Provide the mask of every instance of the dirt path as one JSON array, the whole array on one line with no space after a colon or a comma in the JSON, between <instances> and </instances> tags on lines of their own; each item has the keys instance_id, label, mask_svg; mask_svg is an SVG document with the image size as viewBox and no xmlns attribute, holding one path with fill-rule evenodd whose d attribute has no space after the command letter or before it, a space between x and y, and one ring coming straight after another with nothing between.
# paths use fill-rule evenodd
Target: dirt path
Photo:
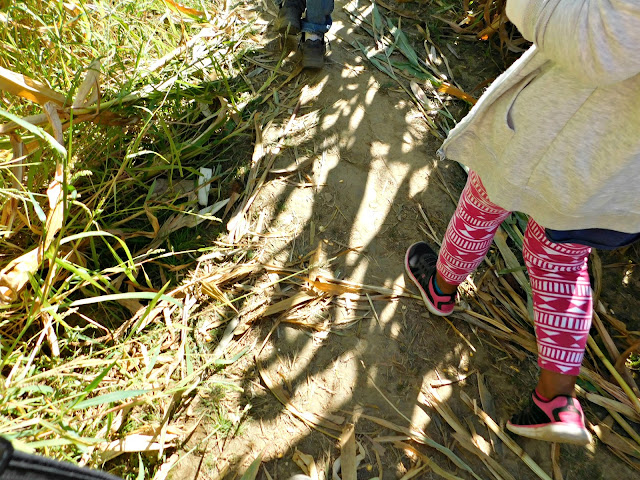
<instances>
[{"instance_id":1,"label":"dirt path","mask_svg":"<svg viewBox=\"0 0 640 480\"><path fill-rule=\"evenodd\" d=\"M254 219L260 219L270 236L263 261L283 265L320 247L329 259L347 248L352 250L333 261L327 269L337 278L386 287L406 285L402 259L407 245L424 238L428 228L417 206L421 205L438 237L442 234L455 206L447 189L456 197L466 178L460 167L447 161L438 166L435 153L441 141L430 134L421 116L393 81L373 68L352 46L353 40L364 39L341 9L341 2L336 5L328 65L319 73L303 73L302 107L274 170L254 207ZM318 332L283 324L277 327L258 356L263 371L288 394L299 411L327 415L333 420L356 421L356 437L367 453L358 477L363 480L378 476L382 464L384 479L401 478L415 464L392 444L373 444L371 439L390 432L353 412L361 412L402 425L421 428L444 446L452 446L452 432L433 411L418 406L421 389L439 377L454 379L475 370L482 372L495 399L497 420L504 421L515 411L534 383L536 368L533 356L508 355L490 345L492 341L457 320L458 335L447 321L429 316L420 301L406 299L399 301L374 301L362 311L331 304L314 313L334 324L350 322L351 327L334 333ZM209 445L205 464L200 471L204 478L217 478L222 467L229 464L228 478L243 470L237 462L263 451L266 469L274 479L284 479L301 472L291 458L297 449L312 456L322 471L329 471L340 451L337 440L307 425L289 411L271 394L251 357L230 369L243 381L244 392L235 398L239 408L250 405L247 418L234 440L224 445ZM601 446L594 450L562 446L561 468L566 478L613 478L612 472L632 479L632 473ZM487 439L487 432L458 398L461 389L478 398L475 374L467 380L438 390L463 421L469 421ZM537 478L527 467L502 445L496 457L516 479ZM547 473L552 471L548 444L518 440ZM433 450L425 450L440 466L464 478L472 478ZM491 478L487 470L459 447L455 451L484 478ZM274 318L262 323L255 333L259 346L275 324ZM191 478L196 465L178 472L176 478ZM425 469L417 478L441 478ZM268 478L261 468L259 478Z\"/></svg>"}]
</instances>

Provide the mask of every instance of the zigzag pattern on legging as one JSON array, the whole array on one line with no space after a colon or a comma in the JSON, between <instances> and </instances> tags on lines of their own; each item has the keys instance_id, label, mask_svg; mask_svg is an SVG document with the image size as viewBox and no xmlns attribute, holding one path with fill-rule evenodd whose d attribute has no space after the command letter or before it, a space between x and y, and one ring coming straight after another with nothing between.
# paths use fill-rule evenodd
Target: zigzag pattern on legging
<instances>
[{"instance_id":1,"label":"zigzag pattern on legging","mask_svg":"<svg viewBox=\"0 0 640 480\"><path fill-rule=\"evenodd\" d=\"M539 354L538 363L543 368L565 374L578 375L591 323L592 308L591 291L586 262L591 248L575 244L560 244L549 241L546 237L544 228L530 219L525 235L523 254L529 274L533 294L534 316ZM438 258L437 269L446 282L453 284L462 283L470 273L476 269L486 255L498 227L510 212L492 203L477 174L470 172L469 178L463 191L456 211L449 224Z\"/></svg>"},{"instance_id":2,"label":"zigzag pattern on legging","mask_svg":"<svg viewBox=\"0 0 640 480\"><path fill-rule=\"evenodd\" d=\"M539 355L538 362L541 367L577 376L583 357L592 318L592 296L587 263L590 247L574 244L556 244L547 239L543 228L531 220L527 228L523 255L530 275L534 304L534 316Z\"/></svg>"},{"instance_id":3,"label":"zigzag pattern on legging","mask_svg":"<svg viewBox=\"0 0 640 480\"><path fill-rule=\"evenodd\" d=\"M478 175L472 171L460 198L458 207L450 222L441 248L437 266L437 270L448 283L455 284L462 283L470 273L476 269L483 259L491 245L496 231L499 226L510 213L490 201Z\"/></svg>"}]
</instances>

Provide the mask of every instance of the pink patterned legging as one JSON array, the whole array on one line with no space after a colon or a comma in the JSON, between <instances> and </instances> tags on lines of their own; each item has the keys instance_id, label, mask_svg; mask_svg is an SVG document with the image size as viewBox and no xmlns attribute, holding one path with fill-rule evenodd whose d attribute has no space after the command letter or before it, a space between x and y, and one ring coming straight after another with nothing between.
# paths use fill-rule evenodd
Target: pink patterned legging
<instances>
[{"instance_id":1,"label":"pink patterned legging","mask_svg":"<svg viewBox=\"0 0 640 480\"><path fill-rule=\"evenodd\" d=\"M541 368L568 375L578 375L582 361L592 319L592 297L587 265L590 247L577 244L560 244L549 241L545 235L545 229L530 218L525 234L523 255L529 275L533 294L534 318L538 349L538 363ZM448 226L438 259L437 270L447 283L460 284L483 261L498 228L510 213L491 202L479 177L475 172L470 172L467 183L461 195L458 206Z\"/></svg>"}]
</instances>

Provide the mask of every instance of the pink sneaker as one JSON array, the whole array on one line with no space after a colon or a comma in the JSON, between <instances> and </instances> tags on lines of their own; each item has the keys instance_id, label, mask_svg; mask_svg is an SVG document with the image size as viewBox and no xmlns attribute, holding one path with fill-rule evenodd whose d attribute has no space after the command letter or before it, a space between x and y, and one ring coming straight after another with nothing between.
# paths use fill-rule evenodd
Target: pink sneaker
<instances>
[{"instance_id":1,"label":"pink sneaker","mask_svg":"<svg viewBox=\"0 0 640 480\"><path fill-rule=\"evenodd\" d=\"M435 284L435 275L436 271L437 255L426 242L418 242L409 247L405 256L405 268L408 275L418 288L425 304L430 312L438 316L446 316L452 313L455 306L456 294L445 294L439 293Z\"/></svg>"},{"instance_id":2,"label":"pink sneaker","mask_svg":"<svg viewBox=\"0 0 640 480\"><path fill-rule=\"evenodd\" d=\"M529 405L521 412L515 415L507 424L507 429L520 436L552 442L567 443L585 445L591 443L591 435L584 425L584 416L579 400L570 396L560 395L549 401L543 401L534 390Z\"/></svg>"}]
</instances>

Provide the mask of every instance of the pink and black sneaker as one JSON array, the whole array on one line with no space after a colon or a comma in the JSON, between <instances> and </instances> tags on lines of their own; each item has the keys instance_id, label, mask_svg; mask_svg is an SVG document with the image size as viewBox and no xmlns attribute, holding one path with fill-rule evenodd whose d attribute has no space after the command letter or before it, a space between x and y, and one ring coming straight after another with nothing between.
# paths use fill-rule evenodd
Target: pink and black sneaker
<instances>
[{"instance_id":1,"label":"pink and black sneaker","mask_svg":"<svg viewBox=\"0 0 640 480\"><path fill-rule=\"evenodd\" d=\"M436 271L437 255L426 242L418 242L409 247L405 256L405 268L408 275L418 288L425 304L430 312L438 316L447 316L453 312L456 298L456 294L443 294L435 283Z\"/></svg>"},{"instance_id":2,"label":"pink and black sneaker","mask_svg":"<svg viewBox=\"0 0 640 480\"><path fill-rule=\"evenodd\" d=\"M523 411L515 415L507 424L507 429L515 434L526 437L551 442L568 443L580 445L586 445L591 443L591 435L584 425L584 414L578 400L570 396L560 395L547 402L534 391L529 404Z\"/></svg>"}]
</instances>

